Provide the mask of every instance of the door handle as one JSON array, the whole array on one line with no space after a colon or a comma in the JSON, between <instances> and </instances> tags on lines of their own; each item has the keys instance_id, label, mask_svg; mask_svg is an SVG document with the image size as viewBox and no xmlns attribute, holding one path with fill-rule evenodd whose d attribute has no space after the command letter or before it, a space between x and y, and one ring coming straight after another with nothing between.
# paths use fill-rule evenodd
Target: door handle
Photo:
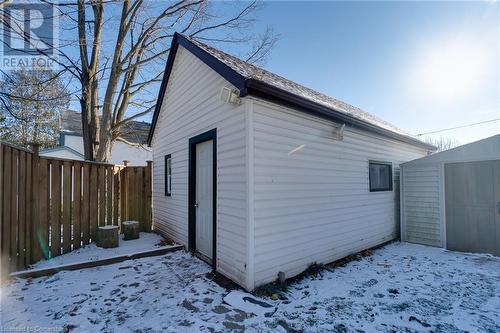
<instances>
[{"instance_id":1,"label":"door handle","mask_svg":"<svg viewBox=\"0 0 500 333\"><path fill-rule=\"evenodd\" d=\"M194 206L196 208L198 208L199 204L197 203L195 203ZM499 204L500 204L500 203L499 202Z\"/></svg>"},{"instance_id":2,"label":"door handle","mask_svg":"<svg viewBox=\"0 0 500 333\"><path fill-rule=\"evenodd\" d=\"M497 210L500 215L500 202L497 202Z\"/></svg>"}]
</instances>

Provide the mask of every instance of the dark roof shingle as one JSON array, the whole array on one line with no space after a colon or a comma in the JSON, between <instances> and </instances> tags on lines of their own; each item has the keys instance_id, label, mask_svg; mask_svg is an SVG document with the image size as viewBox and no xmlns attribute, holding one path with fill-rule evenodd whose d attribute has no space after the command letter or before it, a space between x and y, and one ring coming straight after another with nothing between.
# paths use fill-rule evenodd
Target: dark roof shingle
<instances>
[{"instance_id":1,"label":"dark roof shingle","mask_svg":"<svg viewBox=\"0 0 500 333\"><path fill-rule=\"evenodd\" d=\"M359 108L301 85L278 75L228 54L222 51L207 45L191 38L185 37L187 39L209 53L216 58L246 78L257 80L286 91L309 100L312 102L321 104L332 109L357 118L363 121L369 122L375 125L403 135L411 136L399 128L371 114L366 112Z\"/></svg>"},{"instance_id":2,"label":"dark roof shingle","mask_svg":"<svg viewBox=\"0 0 500 333\"><path fill-rule=\"evenodd\" d=\"M171 48L158 98L148 139L148 145L151 142L175 56L179 44L187 49L239 89L241 96L252 95L287 105L301 111L317 115L329 119L377 133L430 150L436 150L433 146L422 141L399 128L375 116L349 104L306 87L263 69L189 37L176 33L173 38Z\"/></svg>"}]
</instances>

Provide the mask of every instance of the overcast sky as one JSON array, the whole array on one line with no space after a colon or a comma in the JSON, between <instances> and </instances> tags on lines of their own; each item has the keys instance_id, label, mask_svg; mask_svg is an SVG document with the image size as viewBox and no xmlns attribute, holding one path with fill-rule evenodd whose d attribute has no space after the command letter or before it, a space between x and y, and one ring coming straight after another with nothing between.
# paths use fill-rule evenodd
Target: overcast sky
<instances>
[{"instance_id":1,"label":"overcast sky","mask_svg":"<svg viewBox=\"0 0 500 333\"><path fill-rule=\"evenodd\" d=\"M416 134L500 118L500 2L479 2L265 2L265 7L260 13L260 26L271 25L282 37L264 67L285 77L359 107L384 119L411 133ZM486 124L468 127L464 129L442 132L434 135L455 138L462 144L500 133L500 120Z\"/></svg>"}]
</instances>

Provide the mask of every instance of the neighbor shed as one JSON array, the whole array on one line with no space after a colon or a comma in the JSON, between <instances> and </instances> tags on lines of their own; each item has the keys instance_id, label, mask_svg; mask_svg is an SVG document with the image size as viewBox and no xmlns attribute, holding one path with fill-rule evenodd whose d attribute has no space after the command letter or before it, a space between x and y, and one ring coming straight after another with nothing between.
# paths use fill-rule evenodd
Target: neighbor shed
<instances>
[{"instance_id":1,"label":"neighbor shed","mask_svg":"<svg viewBox=\"0 0 500 333\"><path fill-rule=\"evenodd\" d=\"M219 272L249 290L283 275L288 278L300 273L313 263L327 263L399 237L399 164L426 155L435 148L422 142L390 124L353 106L312 90L187 37L175 33L171 47L149 137L153 150L153 217L155 230L181 244L210 264Z\"/></svg>"},{"instance_id":2,"label":"neighbor shed","mask_svg":"<svg viewBox=\"0 0 500 333\"><path fill-rule=\"evenodd\" d=\"M500 134L488 138L402 164L401 173L402 190L401 195L401 237L404 241L447 248L446 249L470 252L485 252L500 256Z\"/></svg>"}]
</instances>

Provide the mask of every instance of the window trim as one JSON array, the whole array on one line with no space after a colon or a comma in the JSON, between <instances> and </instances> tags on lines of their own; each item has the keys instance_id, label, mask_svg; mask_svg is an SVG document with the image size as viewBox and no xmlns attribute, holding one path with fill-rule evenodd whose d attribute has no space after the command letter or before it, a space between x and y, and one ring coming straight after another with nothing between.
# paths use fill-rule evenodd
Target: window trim
<instances>
[{"instance_id":1,"label":"window trim","mask_svg":"<svg viewBox=\"0 0 500 333\"><path fill-rule=\"evenodd\" d=\"M172 164L172 159L171 154L167 154L169 155L165 155L165 185L165 196L171 197L171 184L172 176L171 171L172 167L171 162ZM168 171L167 162L170 158L170 181ZM170 189L169 187L170 184Z\"/></svg>"},{"instance_id":2,"label":"window trim","mask_svg":"<svg viewBox=\"0 0 500 333\"><path fill-rule=\"evenodd\" d=\"M369 160L369 166L368 170L369 180L369 191L372 192L388 192L393 191L393 173L392 162L384 161L373 160ZM389 186L388 188L378 189L379 188L373 189L372 187L371 176L370 167L372 164L379 165L389 166Z\"/></svg>"}]
</instances>

